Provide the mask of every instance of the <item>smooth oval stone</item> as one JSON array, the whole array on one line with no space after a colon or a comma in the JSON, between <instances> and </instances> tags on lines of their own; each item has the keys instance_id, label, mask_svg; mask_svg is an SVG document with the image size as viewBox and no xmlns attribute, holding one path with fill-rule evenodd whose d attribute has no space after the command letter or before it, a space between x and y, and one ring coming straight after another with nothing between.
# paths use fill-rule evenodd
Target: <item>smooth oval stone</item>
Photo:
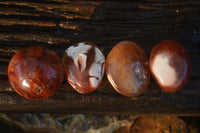
<instances>
[{"instance_id":1,"label":"smooth oval stone","mask_svg":"<svg viewBox=\"0 0 200 133\"><path fill-rule=\"evenodd\" d=\"M147 56L143 49L135 43L130 41L124 41L115 45L109 53L106 60L106 64L105 67L108 79L116 91L123 95L130 97L138 96L144 92L148 86L149 85L150 75Z\"/></svg>"},{"instance_id":2,"label":"smooth oval stone","mask_svg":"<svg viewBox=\"0 0 200 133\"><path fill-rule=\"evenodd\" d=\"M54 94L59 88L64 78L64 67L61 60L57 54L53 51L44 48L39 46L35 46L31 47L28 47L23 49L19 51L14 55L10 61L8 68L8 75L10 83L13 89L20 95L28 99L37 100L39 100L47 98Z\"/></svg>"},{"instance_id":3,"label":"smooth oval stone","mask_svg":"<svg viewBox=\"0 0 200 133\"><path fill-rule=\"evenodd\" d=\"M101 82L104 72L105 57L104 56L100 49L94 44L90 42L81 42L70 47L66 50L63 56L63 64L64 62L66 76L68 81L73 88L80 93L88 93L93 91L98 88Z\"/></svg>"},{"instance_id":4,"label":"smooth oval stone","mask_svg":"<svg viewBox=\"0 0 200 133\"><path fill-rule=\"evenodd\" d=\"M150 55L150 59L149 63L150 67L150 70L154 78L157 83L164 91L169 92L174 92L182 88L187 82L189 78L191 71L191 63L190 58L185 48L179 43L175 41L171 40L164 40L159 43L155 46L153 48Z\"/></svg>"}]
</instances>

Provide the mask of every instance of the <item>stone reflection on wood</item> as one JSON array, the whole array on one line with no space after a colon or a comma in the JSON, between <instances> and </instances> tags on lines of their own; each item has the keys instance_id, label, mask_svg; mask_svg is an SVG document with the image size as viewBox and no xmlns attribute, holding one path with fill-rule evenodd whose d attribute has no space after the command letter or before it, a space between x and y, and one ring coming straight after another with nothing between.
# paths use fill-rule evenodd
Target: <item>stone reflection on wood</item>
<instances>
[{"instance_id":1,"label":"stone reflection on wood","mask_svg":"<svg viewBox=\"0 0 200 133\"><path fill-rule=\"evenodd\" d=\"M65 52L62 59L65 67L65 71L66 75L68 81L74 89L80 93L89 93L97 89L101 82L104 72L105 57L104 56L100 49L94 44L90 42L83 42L79 43L69 47Z\"/></svg>"},{"instance_id":2,"label":"stone reflection on wood","mask_svg":"<svg viewBox=\"0 0 200 133\"><path fill-rule=\"evenodd\" d=\"M13 88L17 93L26 98L34 100L38 100L47 98L54 94L59 88L64 78L64 67L61 60L57 54L53 51L44 48L39 46L35 46L31 47L28 47L21 50L16 53L12 58L9 64L8 69L8 74L10 83Z\"/></svg>"},{"instance_id":3,"label":"stone reflection on wood","mask_svg":"<svg viewBox=\"0 0 200 133\"><path fill-rule=\"evenodd\" d=\"M149 64L150 64L150 69L153 76L155 80L162 89L167 92L174 92L182 88L187 82L189 78L191 71L191 62L188 54L186 50L182 45L175 41L170 40L166 40L159 43L155 46L154 47L151 52Z\"/></svg>"},{"instance_id":4,"label":"stone reflection on wood","mask_svg":"<svg viewBox=\"0 0 200 133\"><path fill-rule=\"evenodd\" d=\"M147 56L143 49L135 43L130 41L123 41L114 46L108 55L106 61L106 63L105 67L108 79L112 85L115 89L117 91L121 94L126 96L131 97L137 96L143 93L149 85L150 75Z\"/></svg>"}]
</instances>

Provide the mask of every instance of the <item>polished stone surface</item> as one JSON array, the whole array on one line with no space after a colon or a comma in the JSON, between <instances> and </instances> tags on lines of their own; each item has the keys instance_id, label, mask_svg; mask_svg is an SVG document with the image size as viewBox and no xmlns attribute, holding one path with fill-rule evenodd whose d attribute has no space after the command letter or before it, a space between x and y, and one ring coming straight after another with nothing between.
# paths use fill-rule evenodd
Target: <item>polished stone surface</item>
<instances>
[{"instance_id":1,"label":"polished stone surface","mask_svg":"<svg viewBox=\"0 0 200 133\"><path fill-rule=\"evenodd\" d=\"M57 54L53 51L44 48L39 46L32 46L34 47L29 47L22 49L15 54L10 61L8 68L8 75L10 83L12 87L17 93L26 98L34 100L38 100L47 98L54 94L59 88L64 78L64 67L61 60Z\"/></svg>"},{"instance_id":2,"label":"polished stone surface","mask_svg":"<svg viewBox=\"0 0 200 133\"><path fill-rule=\"evenodd\" d=\"M101 82L104 72L105 57L104 56L100 49L94 44L89 42L83 42L79 43L69 47L65 52L62 59L65 67L67 80L74 89L80 93L89 93L97 89Z\"/></svg>"},{"instance_id":3,"label":"polished stone surface","mask_svg":"<svg viewBox=\"0 0 200 133\"><path fill-rule=\"evenodd\" d=\"M168 92L173 92L178 90L182 88L187 82L189 78L191 71L191 62L188 54L185 48L179 43L175 41L171 40L166 40L159 43L155 46L154 47L151 52L149 64L150 64L150 69L153 76L158 85L165 91Z\"/></svg>"},{"instance_id":4,"label":"polished stone surface","mask_svg":"<svg viewBox=\"0 0 200 133\"><path fill-rule=\"evenodd\" d=\"M137 96L141 94L145 91L149 84L150 77L150 73L148 63L148 59L146 54L142 48L140 46L133 42L129 41L124 41L115 45L109 53L106 60L106 64L105 66L107 77L110 82L116 91L123 95L130 97L132 97Z\"/></svg>"}]
</instances>

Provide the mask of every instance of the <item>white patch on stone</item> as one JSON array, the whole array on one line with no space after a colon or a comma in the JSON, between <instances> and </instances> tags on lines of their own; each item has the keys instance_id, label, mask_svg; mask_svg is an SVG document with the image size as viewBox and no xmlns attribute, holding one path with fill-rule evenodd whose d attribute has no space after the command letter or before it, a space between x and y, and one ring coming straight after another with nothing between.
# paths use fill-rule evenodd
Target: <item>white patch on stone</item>
<instances>
[{"instance_id":1,"label":"white patch on stone","mask_svg":"<svg viewBox=\"0 0 200 133\"><path fill-rule=\"evenodd\" d=\"M169 61L169 57L167 55L159 54L161 55L157 55L154 60L152 67L152 72L153 70L154 75L156 75L158 79L161 83L162 85L167 86L173 86L177 80L176 73L175 69L171 66L170 67Z\"/></svg>"},{"instance_id":2,"label":"white patch on stone","mask_svg":"<svg viewBox=\"0 0 200 133\"><path fill-rule=\"evenodd\" d=\"M89 80L91 84L91 86L95 88L95 86L96 88L99 82L103 76L104 72L104 66L105 58L101 51L97 48L95 48L95 57L94 61L91 65L89 72L89 76L92 76ZM96 77L98 78L95 78Z\"/></svg>"},{"instance_id":3,"label":"white patch on stone","mask_svg":"<svg viewBox=\"0 0 200 133\"><path fill-rule=\"evenodd\" d=\"M74 63L78 69L79 67L78 60L81 64L81 72L82 72L84 71L86 67L87 57L86 53L88 53L88 50L91 49L92 46L91 45L87 45L83 42L80 43L76 46L72 46L70 47L65 51L69 57L71 57L74 61Z\"/></svg>"},{"instance_id":4,"label":"white patch on stone","mask_svg":"<svg viewBox=\"0 0 200 133\"><path fill-rule=\"evenodd\" d=\"M133 84L134 88L132 89L134 89L132 93L134 93L139 89L137 88L141 88L141 87L144 83L144 82L147 77L146 78L147 73L144 69L142 63L142 62L137 61L131 65L131 70L132 74L130 75L134 75L130 77L134 78L131 80L134 81L134 86Z\"/></svg>"},{"instance_id":5,"label":"white patch on stone","mask_svg":"<svg viewBox=\"0 0 200 133\"><path fill-rule=\"evenodd\" d=\"M30 87L29 84L28 84L26 79L25 78L22 82L22 85L25 87Z\"/></svg>"},{"instance_id":6,"label":"white patch on stone","mask_svg":"<svg viewBox=\"0 0 200 133\"><path fill-rule=\"evenodd\" d=\"M79 68L79 63L77 62L80 62L81 66L81 72L83 72L84 71L86 67L86 63L87 57L85 54L80 54L82 53L79 54L75 57L74 62L77 68Z\"/></svg>"}]
</instances>

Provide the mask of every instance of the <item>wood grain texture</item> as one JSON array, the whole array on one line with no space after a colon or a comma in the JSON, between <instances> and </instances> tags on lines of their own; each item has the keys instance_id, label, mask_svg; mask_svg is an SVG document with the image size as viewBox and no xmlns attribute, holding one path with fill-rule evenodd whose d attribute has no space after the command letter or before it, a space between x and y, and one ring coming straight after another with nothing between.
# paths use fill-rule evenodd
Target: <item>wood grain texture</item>
<instances>
[{"instance_id":1,"label":"wood grain texture","mask_svg":"<svg viewBox=\"0 0 200 133\"><path fill-rule=\"evenodd\" d=\"M185 0L181 2L176 1L152 1L148 0L140 2L94 1L76 1L54 0L46 0L42 1L32 0L28 1L22 0L15 1L5 0L0 2L0 112L50 112L91 113L108 114L112 113L119 114L164 114L191 115L200 116L200 23L200 1L192 1ZM154 45L160 41L167 39L176 40L184 45L192 59L192 75L187 85L178 92L169 94L164 92L157 86L155 82L151 77L151 82L146 92L142 95L132 99L122 96L115 91L109 83L105 76L99 88L95 92L85 95L76 93L65 80L58 92L53 96L45 100L37 101L33 101L25 99L13 91L8 81L7 72L7 67L12 55L22 48L35 45L43 46L49 49L56 51L61 58L65 49L74 44L83 41L89 41L94 43L101 48L106 56L111 49L117 42L125 40L130 40L139 44L146 52L148 56Z\"/></svg>"}]
</instances>

